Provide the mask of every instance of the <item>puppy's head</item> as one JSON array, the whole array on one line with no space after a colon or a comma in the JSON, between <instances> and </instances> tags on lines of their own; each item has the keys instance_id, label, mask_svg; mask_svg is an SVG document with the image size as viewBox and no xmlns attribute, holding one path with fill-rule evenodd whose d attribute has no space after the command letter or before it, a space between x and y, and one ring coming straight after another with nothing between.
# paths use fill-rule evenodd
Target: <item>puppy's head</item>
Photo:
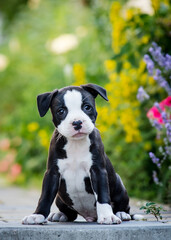
<instances>
[{"instance_id":1,"label":"puppy's head","mask_svg":"<svg viewBox=\"0 0 171 240\"><path fill-rule=\"evenodd\" d=\"M77 140L83 138L92 132L94 128L97 115L95 104L95 98L99 95L107 101L108 101L105 89L97 85L93 84L86 84L79 87L71 86L63 88L59 90L56 90L42 94L38 95L37 99L38 109L41 117L43 117L47 112L50 107L53 119L53 122L57 129L61 134L67 138L71 138Z\"/></svg>"}]
</instances>

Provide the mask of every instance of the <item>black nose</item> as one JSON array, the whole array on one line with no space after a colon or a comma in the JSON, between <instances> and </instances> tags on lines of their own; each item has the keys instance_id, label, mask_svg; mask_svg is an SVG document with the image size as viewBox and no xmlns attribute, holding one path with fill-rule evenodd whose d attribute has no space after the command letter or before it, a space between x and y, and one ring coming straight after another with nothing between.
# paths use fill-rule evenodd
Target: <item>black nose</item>
<instances>
[{"instance_id":1,"label":"black nose","mask_svg":"<svg viewBox=\"0 0 171 240\"><path fill-rule=\"evenodd\" d=\"M72 124L75 130L80 130L82 127L82 121L78 120L79 121L74 121Z\"/></svg>"}]
</instances>

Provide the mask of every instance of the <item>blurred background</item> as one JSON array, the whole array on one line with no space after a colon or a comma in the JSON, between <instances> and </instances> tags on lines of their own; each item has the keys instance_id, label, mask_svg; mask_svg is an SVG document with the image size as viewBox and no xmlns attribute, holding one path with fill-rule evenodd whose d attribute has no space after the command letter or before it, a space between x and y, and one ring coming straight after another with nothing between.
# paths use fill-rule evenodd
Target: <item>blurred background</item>
<instances>
[{"instance_id":1,"label":"blurred background","mask_svg":"<svg viewBox=\"0 0 171 240\"><path fill-rule=\"evenodd\" d=\"M163 124L158 122L158 129L152 124L147 113L154 103L167 99L170 95L156 79L153 74L149 74L150 65L144 61L144 55L148 54L153 42L157 43L162 49L163 54L171 55L171 2L167 0L154 0L130 1L122 0L118 1L110 0L12 0L0 0L0 184L10 184L27 187L40 187L46 166L49 143L54 128L51 119L50 111L42 120L39 116L36 103L36 95L69 85L78 85L88 83L99 84L107 89L109 100L109 104L98 98L97 102L98 114L97 126L101 132L106 151L116 170L121 176L130 196L143 199L171 203L171 160L170 139L166 144L166 138L168 134ZM143 102L136 98L140 87L144 89ZM170 74L163 66L162 70L165 75L165 80L170 84ZM170 102L166 107L169 112ZM150 157L148 153L155 154ZM158 61L154 62L153 67Z\"/></svg>"}]
</instances>

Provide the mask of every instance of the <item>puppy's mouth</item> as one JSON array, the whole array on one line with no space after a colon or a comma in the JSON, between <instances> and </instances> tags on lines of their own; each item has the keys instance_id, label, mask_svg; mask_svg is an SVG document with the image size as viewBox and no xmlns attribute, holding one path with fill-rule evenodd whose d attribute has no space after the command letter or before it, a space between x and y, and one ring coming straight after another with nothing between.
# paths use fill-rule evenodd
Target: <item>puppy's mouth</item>
<instances>
[{"instance_id":1,"label":"puppy's mouth","mask_svg":"<svg viewBox=\"0 0 171 240\"><path fill-rule=\"evenodd\" d=\"M88 133L81 132L79 131L73 135L72 138L78 139L81 138L85 137L87 134Z\"/></svg>"}]
</instances>

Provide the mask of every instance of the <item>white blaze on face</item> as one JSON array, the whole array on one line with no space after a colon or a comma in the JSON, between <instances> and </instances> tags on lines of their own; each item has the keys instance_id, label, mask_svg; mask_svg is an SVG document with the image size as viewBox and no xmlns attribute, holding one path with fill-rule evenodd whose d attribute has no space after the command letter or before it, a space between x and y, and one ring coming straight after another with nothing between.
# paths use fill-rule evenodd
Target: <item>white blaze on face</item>
<instances>
[{"instance_id":1,"label":"white blaze on face","mask_svg":"<svg viewBox=\"0 0 171 240\"><path fill-rule=\"evenodd\" d=\"M64 100L66 108L68 109L68 113L66 117L58 126L58 128L57 128L60 133L66 137L69 138L79 139L84 137L92 132L94 128L94 125L88 115L84 113L82 109L81 110L82 102L82 96L80 92L76 90L69 91L69 89L64 96ZM79 131L74 129L73 125L72 125L74 121L81 121L82 123L82 127ZM79 135L77 136L75 135L79 133Z\"/></svg>"},{"instance_id":2,"label":"white blaze on face","mask_svg":"<svg viewBox=\"0 0 171 240\"><path fill-rule=\"evenodd\" d=\"M67 91L65 95L64 96L64 100L65 104L68 109L69 112L78 111L82 110L81 109L82 102L82 98L81 93L75 90L71 90L73 91Z\"/></svg>"}]
</instances>

